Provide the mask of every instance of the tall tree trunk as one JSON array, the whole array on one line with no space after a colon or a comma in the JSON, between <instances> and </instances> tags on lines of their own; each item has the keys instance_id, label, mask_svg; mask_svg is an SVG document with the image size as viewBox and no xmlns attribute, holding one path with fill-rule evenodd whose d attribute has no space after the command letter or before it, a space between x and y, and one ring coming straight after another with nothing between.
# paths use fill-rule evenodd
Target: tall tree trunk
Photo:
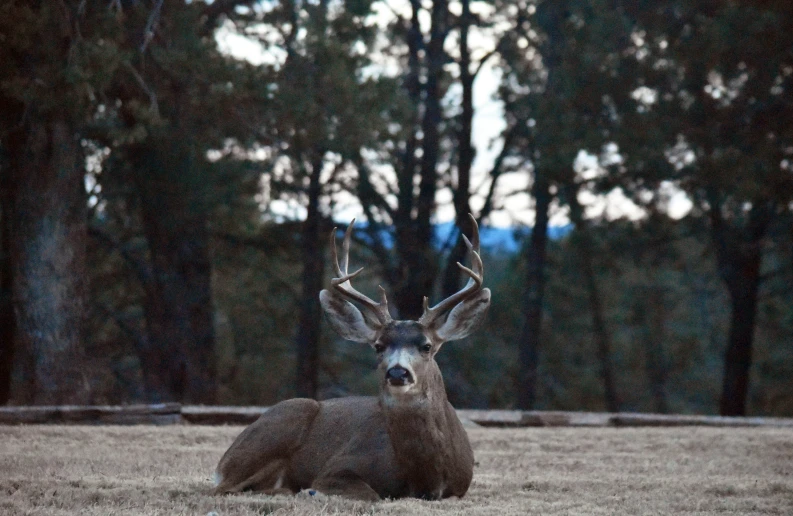
<instances>
[{"instance_id":1,"label":"tall tree trunk","mask_svg":"<svg viewBox=\"0 0 793 516\"><path fill-rule=\"evenodd\" d=\"M297 366L296 391L299 397L317 398L319 382L319 343L322 312L318 297L323 283L323 260L321 240L319 202L321 189L320 178L323 161L320 155L312 165L308 193L307 217L303 225L301 248L303 267L299 322L296 336Z\"/></svg>"},{"instance_id":2,"label":"tall tree trunk","mask_svg":"<svg viewBox=\"0 0 793 516\"><path fill-rule=\"evenodd\" d=\"M396 227L399 262L397 266L398 283L394 287L394 303L399 317L403 319L417 319L423 312L423 296L431 296L436 270L436 265L433 251L431 247L431 227L416 220L410 220L407 227Z\"/></svg>"},{"instance_id":3,"label":"tall tree trunk","mask_svg":"<svg viewBox=\"0 0 793 516\"><path fill-rule=\"evenodd\" d=\"M747 227L729 227L721 214L721 204L714 191L709 191L711 230L716 250L720 274L725 282L731 301L731 313L724 367L723 385L720 406L720 414L730 416L745 416L749 385L749 375L752 359L752 350L758 300L758 294L761 281L760 272L762 257L762 240L766 234L775 209L772 202L756 201L749 210Z\"/></svg>"},{"instance_id":4,"label":"tall tree trunk","mask_svg":"<svg viewBox=\"0 0 793 516\"><path fill-rule=\"evenodd\" d=\"M10 398L11 390L11 371L14 358L15 326L13 299L12 267L10 258L12 207L13 199L11 195L12 184L7 164L4 159L0 164L0 405L7 404Z\"/></svg>"},{"instance_id":5,"label":"tall tree trunk","mask_svg":"<svg viewBox=\"0 0 793 516\"><path fill-rule=\"evenodd\" d=\"M150 348L140 351L143 370L150 370L147 389L150 397L194 403L210 404L215 402L217 384L214 341L213 308L211 290L211 265L203 178L189 149L179 142L150 142L147 147L139 147L134 158L137 166L137 183L141 198L143 228L149 245L152 275L151 284L147 286L144 305L148 337L145 342Z\"/></svg>"},{"instance_id":6,"label":"tall tree trunk","mask_svg":"<svg viewBox=\"0 0 793 516\"><path fill-rule=\"evenodd\" d=\"M603 385L606 410L610 412L618 412L620 408L620 402L615 385L613 368L611 362L611 340L603 312L600 293L593 267L590 249L581 249L582 270L588 294L598 361L600 365L600 374Z\"/></svg>"},{"instance_id":7,"label":"tall tree trunk","mask_svg":"<svg viewBox=\"0 0 793 516\"><path fill-rule=\"evenodd\" d=\"M417 171L417 160L416 153L420 142L417 136L421 99L421 60L420 53L424 45L419 18L421 4L419 0L411 0L412 15L406 34L408 50L408 72L404 82L404 86L412 103L413 111L412 130L407 139L398 179L397 208L394 213L395 241L398 258L393 275L394 304L400 318L405 318L420 312L420 305L415 293L414 273L421 264L420 247L413 219L414 203L414 178Z\"/></svg>"},{"instance_id":8,"label":"tall tree trunk","mask_svg":"<svg viewBox=\"0 0 793 516\"><path fill-rule=\"evenodd\" d=\"M752 358L753 337L757 306L757 296L759 288L759 274L755 274L759 269L759 258L754 264L746 263L747 268L744 286L737 288L728 288L732 304L727 346L725 356L722 392L720 404L720 414L727 416L745 416L749 385L749 374Z\"/></svg>"},{"instance_id":9,"label":"tall tree trunk","mask_svg":"<svg viewBox=\"0 0 793 516\"><path fill-rule=\"evenodd\" d=\"M663 291L658 287L651 287L647 293L645 301L647 307L645 311L647 334L645 339L646 353L646 368L653 404L653 410L658 413L669 413L666 391L667 368L663 350L664 330L664 322L666 314Z\"/></svg>"},{"instance_id":10,"label":"tall tree trunk","mask_svg":"<svg viewBox=\"0 0 793 516\"><path fill-rule=\"evenodd\" d=\"M610 412L619 412L621 403L616 390L613 367L611 361L611 338L605 318L601 295L593 264L594 247L587 223L583 215L583 209L578 200L577 196L578 188L570 185L567 189L571 220L575 226L574 240L576 245L576 254L580 262L588 297L597 357L600 367L600 374L603 385L606 410Z\"/></svg>"},{"instance_id":11,"label":"tall tree trunk","mask_svg":"<svg viewBox=\"0 0 793 516\"><path fill-rule=\"evenodd\" d=\"M462 11L460 19L460 79L462 90L461 113L458 131L458 148L457 179L453 194L457 229L460 234L471 229L468 215L470 211L470 174L475 155L475 151L472 142L472 123L474 111L473 104L473 87L474 77L470 69L471 64L470 51L468 44L468 34L472 19L470 8L470 0L462 0ZM448 258L441 287L442 299L452 295L460 288L461 278L460 269L455 264L464 260L467 249L459 233Z\"/></svg>"},{"instance_id":12,"label":"tall tree trunk","mask_svg":"<svg viewBox=\"0 0 793 516\"><path fill-rule=\"evenodd\" d=\"M518 393L517 398L518 408L528 410L533 408L536 401L536 389L542 320L542 306L545 282L544 272L545 268L549 211L552 196L547 178L535 168L535 180L532 189L532 194L535 200L535 223L527 250L526 265L526 288L523 301L524 321L519 342L519 367L517 387Z\"/></svg>"},{"instance_id":13,"label":"tall tree trunk","mask_svg":"<svg viewBox=\"0 0 793 516\"><path fill-rule=\"evenodd\" d=\"M422 137L421 142L422 153L420 166L419 192L414 206L412 201L413 189L413 167L402 171L400 178L400 204L397 214L397 249L399 256L398 274L399 282L395 287L395 302L400 318L416 319L423 313L422 296L431 296L437 271L435 253L432 247L432 229L431 216L434 210L437 187L437 166L440 150L440 126L442 119L442 77L446 54L443 47L448 33L448 5L446 0L434 0L431 16L430 39L426 46L426 78L423 86L424 112L421 122ZM416 75L421 41L420 27L418 23L419 2L412 2L414 16L408 35L411 67L406 86L417 107L421 97ZM406 156L406 164L412 164L414 156ZM408 150L414 140L415 136L409 140ZM415 207L415 218L411 216Z\"/></svg>"},{"instance_id":14,"label":"tall tree trunk","mask_svg":"<svg viewBox=\"0 0 793 516\"><path fill-rule=\"evenodd\" d=\"M13 206L10 213L11 230L14 236L10 243L13 300L16 314L16 350L13 368L13 386L14 400L23 403L50 404L81 404L90 401L90 389L85 375L83 343L86 315L86 272L85 268L87 233L83 173L77 139L65 116L54 114L47 117L31 115L22 127L12 132L6 139L5 146L8 153L8 172L11 176Z\"/></svg>"},{"instance_id":15,"label":"tall tree trunk","mask_svg":"<svg viewBox=\"0 0 793 516\"><path fill-rule=\"evenodd\" d=\"M472 230L469 217L470 209L470 177L475 151L472 143L473 97L473 88L474 76L471 70L471 60L468 40L469 30L473 20L470 10L470 0L461 0L462 13L459 20L460 26L460 81L462 89L461 112L457 129L458 149L457 156L456 179L453 189L453 200L455 211L455 222L457 233L454 244L448 255L441 282L441 298L447 298L461 289L461 274L457 262L463 263L468 252L461 234L470 235ZM487 400L470 382L460 370L455 353L446 352L437 356L438 362L442 367L448 398L453 405L474 408L487 406Z\"/></svg>"},{"instance_id":16,"label":"tall tree trunk","mask_svg":"<svg viewBox=\"0 0 793 516\"><path fill-rule=\"evenodd\" d=\"M603 385L606 410L610 412L618 412L620 408L620 400L615 387L614 374L611 359L611 337L606 323L601 300L602 299L593 266L592 255L593 250L588 239L590 235L582 235L584 241L580 244L579 257L581 261L582 271L588 295L597 357L600 367L600 374Z\"/></svg>"},{"instance_id":17,"label":"tall tree trunk","mask_svg":"<svg viewBox=\"0 0 793 516\"><path fill-rule=\"evenodd\" d=\"M448 32L448 6L446 0L434 0L431 15L432 22L429 41L426 48L426 78L424 86L424 117L422 121L422 151L418 199L416 207L417 236L421 245L429 249L432 236L431 216L434 210L437 187L437 165L440 153L440 127L443 116L441 103L442 99L442 90L441 85L444 65L446 61L444 46ZM434 279L426 271L413 271L425 276L425 280L431 288Z\"/></svg>"}]
</instances>

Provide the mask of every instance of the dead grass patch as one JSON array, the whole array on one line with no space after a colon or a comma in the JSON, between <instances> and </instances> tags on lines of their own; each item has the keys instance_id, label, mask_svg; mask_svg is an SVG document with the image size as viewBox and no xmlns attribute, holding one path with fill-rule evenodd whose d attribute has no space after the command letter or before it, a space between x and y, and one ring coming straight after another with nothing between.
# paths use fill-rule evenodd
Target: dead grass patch
<instances>
[{"instance_id":1,"label":"dead grass patch","mask_svg":"<svg viewBox=\"0 0 793 516\"><path fill-rule=\"evenodd\" d=\"M216 515L355 514L359 515L464 514L508 516L529 514L640 515L681 513L698 514L793 514L793 430L784 428L569 428L469 429L477 463L472 487L464 499L435 502L403 500L363 503L334 497L237 495L224 497L211 496L209 478L219 458L243 427L166 426L162 427L30 426L0 426L0 514L21 515Z\"/></svg>"}]
</instances>

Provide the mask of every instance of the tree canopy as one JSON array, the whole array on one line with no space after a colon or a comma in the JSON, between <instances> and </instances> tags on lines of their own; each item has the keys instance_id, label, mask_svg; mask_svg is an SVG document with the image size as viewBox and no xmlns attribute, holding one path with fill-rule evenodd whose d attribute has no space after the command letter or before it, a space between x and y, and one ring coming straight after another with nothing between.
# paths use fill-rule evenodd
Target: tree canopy
<instances>
[{"instance_id":1,"label":"tree canopy","mask_svg":"<svg viewBox=\"0 0 793 516\"><path fill-rule=\"evenodd\" d=\"M365 350L339 340L324 327L317 292L329 282L327 243L332 230L358 218L352 254L367 269L360 278L365 290L383 284L398 318L420 316L423 297L440 298L459 288L470 212L483 228L484 257L493 306L483 334L445 346L440 359L451 401L459 406L699 412L793 414L793 294L793 24L785 2L564 0L295 1L67 0L59 3L10 1L0 6L0 327L0 401L15 403L122 403L141 400L265 405L295 394L319 398L371 391L375 385Z\"/></svg>"}]
</instances>

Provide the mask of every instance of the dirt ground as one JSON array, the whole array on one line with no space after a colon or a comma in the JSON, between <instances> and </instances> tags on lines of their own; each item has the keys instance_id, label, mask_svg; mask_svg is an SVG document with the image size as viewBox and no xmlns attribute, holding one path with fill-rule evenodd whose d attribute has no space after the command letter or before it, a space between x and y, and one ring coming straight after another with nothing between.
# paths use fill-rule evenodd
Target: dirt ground
<instances>
[{"instance_id":1,"label":"dirt ground","mask_svg":"<svg viewBox=\"0 0 793 516\"><path fill-rule=\"evenodd\" d=\"M429 502L414 500L385 501L373 504L323 496L269 497L251 494L222 497L210 496L210 475L223 452L243 427L166 426L162 427L0 426L0 515L129 515L394 514L552 515L747 514L793 514L793 430L777 428L579 428L469 429L477 463L472 487L463 499Z\"/></svg>"}]
</instances>

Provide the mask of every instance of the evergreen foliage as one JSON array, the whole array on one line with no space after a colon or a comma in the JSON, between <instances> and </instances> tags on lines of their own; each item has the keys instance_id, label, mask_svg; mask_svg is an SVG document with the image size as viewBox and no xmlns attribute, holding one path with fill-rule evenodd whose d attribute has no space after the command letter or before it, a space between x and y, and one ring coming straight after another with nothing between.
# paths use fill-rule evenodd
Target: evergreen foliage
<instances>
[{"instance_id":1,"label":"evergreen foliage","mask_svg":"<svg viewBox=\"0 0 793 516\"><path fill-rule=\"evenodd\" d=\"M785 2L568 0L309 1L65 0L61 2L5 2L0 8L0 360L0 403L121 403L149 401L267 405L295 395L322 397L375 392L376 381L368 348L339 340L323 326L317 294L328 282L326 240L340 213L361 210L352 260L368 268L358 279L367 293L382 283L402 319L420 314L422 296L437 297L460 285L456 266L469 210L484 224L516 194L528 198L536 215L532 231L516 227L522 250L485 249L486 283L494 293L488 325L474 338L445 346L440 356L451 401L457 406L793 415L793 49L793 27ZM500 81L493 100L503 107L504 123L492 164L476 162L474 93L485 73ZM263 52L256 65L220 50L225 37L244 38ZM457 227L442 243L433 235L438 212L451 205ZM634 207L631 218L597 211L591 201L608 197ZM553 215L566 215L574 229L558 238L546 238ZM690 201L691 210L674 214L672 198Z\"/></svg>"}]
</instances>

